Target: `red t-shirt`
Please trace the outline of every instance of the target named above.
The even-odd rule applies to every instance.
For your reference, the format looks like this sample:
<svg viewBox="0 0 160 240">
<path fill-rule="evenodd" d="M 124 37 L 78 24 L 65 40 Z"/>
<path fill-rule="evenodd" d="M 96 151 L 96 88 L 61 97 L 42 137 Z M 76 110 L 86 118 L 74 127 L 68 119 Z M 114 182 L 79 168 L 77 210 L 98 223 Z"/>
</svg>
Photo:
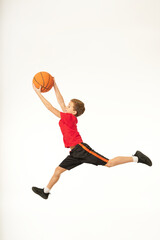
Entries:
<svg viewBox="0 0 160 240">
<path fill-rule="evenodd" d="M 63 135 L 63 139 L 65 147 L 68 148 L 71 146 L 74 146 L 79 143 L 83 142 L 81 137 L 77 129 L 77 125 L 78 121 L 77 117 L 70 113 L 68 113 L 60 112 L 61 118 L 59 122 L 59 124 L 61 131 Z"/>
</svg>

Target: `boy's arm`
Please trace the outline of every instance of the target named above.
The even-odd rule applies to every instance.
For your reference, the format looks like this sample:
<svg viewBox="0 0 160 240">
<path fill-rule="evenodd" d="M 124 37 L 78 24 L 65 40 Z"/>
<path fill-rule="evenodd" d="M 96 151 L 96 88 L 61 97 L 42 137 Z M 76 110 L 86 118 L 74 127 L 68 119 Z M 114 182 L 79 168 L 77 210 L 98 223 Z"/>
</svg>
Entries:
<svg viewBox="0 0 160 240">
<path fill-rule="evenodd" d="M 64 112 L 66 112 L 66 106 L 63 98 L 61 94 L 55 81 L 55 78 L 54 80 L 54 88 L 57 99 L 57 100 L 63 111 Z"/>
<path fill-rule="evenodd" d="M 60 111 L 53 107 L 50 103 L 50 102 L 47 101 L 43 96 L 40 91 L 41 91 L 41 86 L 40 89 L 37 89 L 34 85 L 33 83 L 33 87 L 35 91 L 41 100 L 48 110 L 49 110 L 53 113 L 58 117 L 61 118 L 60 113 Z"/>
</svg>

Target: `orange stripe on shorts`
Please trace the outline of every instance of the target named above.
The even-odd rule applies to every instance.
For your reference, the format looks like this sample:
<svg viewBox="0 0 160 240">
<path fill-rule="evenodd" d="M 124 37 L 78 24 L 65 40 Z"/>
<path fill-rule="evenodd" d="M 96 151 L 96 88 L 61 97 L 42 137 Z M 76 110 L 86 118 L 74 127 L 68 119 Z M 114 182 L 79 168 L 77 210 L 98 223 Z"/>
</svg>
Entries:
<svg viewBox="0 0 160 240">
<path fill-rule="evenodd" d="M 105 158 L 90 150 L 85 146 L 83 144 L 80 143 L 78 144 L 82 147 L 88 152 L 100 159 L 106 162 L 107 164 L 108 161 L 110 161 Z"/>
</svg>

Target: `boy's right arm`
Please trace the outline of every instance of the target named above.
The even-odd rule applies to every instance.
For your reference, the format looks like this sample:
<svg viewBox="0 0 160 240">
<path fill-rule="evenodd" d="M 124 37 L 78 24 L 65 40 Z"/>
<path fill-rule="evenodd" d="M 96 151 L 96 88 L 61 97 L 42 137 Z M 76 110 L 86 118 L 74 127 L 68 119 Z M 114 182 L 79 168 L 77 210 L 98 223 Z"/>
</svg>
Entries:
<svg viewBox="0 0 160 240">
<path fill-rule="evenodd" d="M 56 96 L 58 102 L 61 107 L 61 109 L 64 111 L 62 112 L 66 112 L 66 106 L 63 98 L 61 94 L 55 81 L 55 78 L 54 80 L 54 88 Z"/>
</svg>

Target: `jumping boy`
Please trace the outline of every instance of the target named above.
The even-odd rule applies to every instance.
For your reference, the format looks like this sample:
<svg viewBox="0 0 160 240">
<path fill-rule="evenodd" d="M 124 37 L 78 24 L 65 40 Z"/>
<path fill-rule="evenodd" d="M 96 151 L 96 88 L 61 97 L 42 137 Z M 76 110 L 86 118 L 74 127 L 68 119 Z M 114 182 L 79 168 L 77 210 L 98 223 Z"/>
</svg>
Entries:
<svg viewBox="0 0 160 240">
<path fill-rule="evenodd" d="M 60 118 L 59 124 L 61 131 L 63 135 L 63 139 L 65 147 L 71 149 L 68 156 L 56 167 L 54 173 L 47 186 L 43 188 L 32 187 L 32 190 L 37 194 L 46 200 L 48 198 L 51 189 L 58 180 L 59 180 L 60 176 L 64 171 L 73 169 L 73 168 L 85 163 L 93 164 L 97 166 L 100 165 L 108 167 L 112 167 L 120 164 L 132 162 L 141 163 L 145 164 L 152 167 L 152 163 L 150 159 L 140 151 L 136 151 L 134 155 L 127 157 L 123 156 L 119 156 L 112 159 L 108 159 L 95 151 L 87 144 L 83 141 L 77 129 L 77 125 L 78 121 L 77 118 L 84 113 L 85 109 L 84 103 L 77 99 L 71 99 L 67 107 L 66 106 L 63 98 L 54 79 L 54 88 L 57 100 L 63 112 L 60 111 L 55 108 L 45 99 L 41 93 L 41 86 L 38 90 L 33 83 L 33 88 L 45 106 L 49 110 L 59 118 Z"/>
</svg>

